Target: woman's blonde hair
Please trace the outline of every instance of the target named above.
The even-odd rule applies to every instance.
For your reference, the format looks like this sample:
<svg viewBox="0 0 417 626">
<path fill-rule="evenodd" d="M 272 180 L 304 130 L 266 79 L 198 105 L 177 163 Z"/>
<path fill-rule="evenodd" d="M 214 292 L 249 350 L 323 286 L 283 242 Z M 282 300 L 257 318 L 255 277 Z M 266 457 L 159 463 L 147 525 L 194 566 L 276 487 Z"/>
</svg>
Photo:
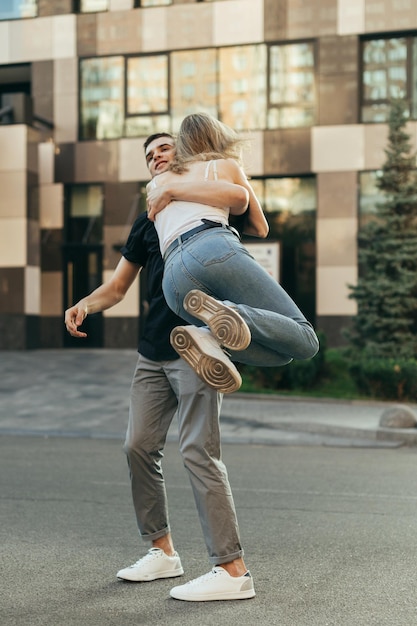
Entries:
<svg viewBox="0 0 417 626">
<path fill-rule="evenodd" d="M 204 161 L 208 160 L 226 158 L 232 158 L 241 164 L 241 149 L 242 141 L 234 130 L 208 114 L 204 113 L 197 113 L 186 116 L 181 124 L 176 140 L 176 154 L 170 169 L 178 174 L 186 171 L 186 164 L 190 162 L 200 160 Z"/>
</svg>

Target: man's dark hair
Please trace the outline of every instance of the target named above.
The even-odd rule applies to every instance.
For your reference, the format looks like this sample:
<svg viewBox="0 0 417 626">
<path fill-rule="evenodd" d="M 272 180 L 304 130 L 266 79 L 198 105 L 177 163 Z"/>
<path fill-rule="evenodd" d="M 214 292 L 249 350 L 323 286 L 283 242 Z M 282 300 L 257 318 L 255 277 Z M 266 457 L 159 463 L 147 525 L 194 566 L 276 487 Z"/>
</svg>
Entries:
<svg viewBox="0 0 417 626">
<path fill-rule="evenodd" d="M 164 132 L 162 133 L 156 133 L 149 136 L 145 141 L 143 145 L 144 150 L 146 151 L 147 146 L 154 140 L 159 138 L 162 137 L 168 137 L 174 140 L 175 139 L 170 133 Z"/>
</svg>

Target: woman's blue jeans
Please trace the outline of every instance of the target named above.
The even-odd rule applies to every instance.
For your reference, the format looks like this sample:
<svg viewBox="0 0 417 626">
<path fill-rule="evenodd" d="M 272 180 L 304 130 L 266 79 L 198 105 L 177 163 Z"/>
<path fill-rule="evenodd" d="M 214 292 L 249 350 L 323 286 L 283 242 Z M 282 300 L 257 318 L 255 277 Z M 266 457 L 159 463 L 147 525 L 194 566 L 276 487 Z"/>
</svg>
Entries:
<svg viewBox="0 0 417 626">
<path fill-rule="evenodd" d="M 231 353 L 232 359 L 243 363 L 261 366 L 277 366 L 287 364 L 293 359 L 308 359 L 313 357 L 319 349 L 319 342 L 313 328 L 287 293 L 254 259 L 233 233 L 225 228 L 216 228 L 203 231 L 190 238 L 173 250 L 165 259 L 165 268 L 163 280 L 163 291 L 168 304 L 175 313 L 192 324 L 201 326 L 202 322 L 189 315 L 183 308 L 183 299 L 190 290 L 199 289 L 236 308 L 250 328 L 252 340 L 248 348 L 243 351 Z"/>
</svg>

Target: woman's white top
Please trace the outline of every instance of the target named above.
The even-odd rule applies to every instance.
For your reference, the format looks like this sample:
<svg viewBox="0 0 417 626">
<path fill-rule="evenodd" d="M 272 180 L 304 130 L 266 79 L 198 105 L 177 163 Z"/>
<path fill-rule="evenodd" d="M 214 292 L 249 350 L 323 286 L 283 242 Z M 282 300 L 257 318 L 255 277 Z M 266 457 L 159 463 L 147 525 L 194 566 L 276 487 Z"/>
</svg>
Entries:
<svg viewBox="0 0 417 626">
<path fill-rule="evenodd" d="M 170 202 L 164 209 L 157 214 L 154 223 L 158 235 L 160 246 L 162 256 L 170 244 L 180 235 L 198 226 L 202 226 L 202 218 L 207 219 L 228 225 L 229 207 L 216 207 L 209 205 L 199 203 L 176 200 Z M 210 167 L 212 166 L 214 180 L 217 180 L 217 164 L 215 160 L 207 163 L 204 179 L 205 181 L 209 180 Z M 151 180 L 151 187 L 157 187 L 156 183 L 158 176 Z"/>
</svg>

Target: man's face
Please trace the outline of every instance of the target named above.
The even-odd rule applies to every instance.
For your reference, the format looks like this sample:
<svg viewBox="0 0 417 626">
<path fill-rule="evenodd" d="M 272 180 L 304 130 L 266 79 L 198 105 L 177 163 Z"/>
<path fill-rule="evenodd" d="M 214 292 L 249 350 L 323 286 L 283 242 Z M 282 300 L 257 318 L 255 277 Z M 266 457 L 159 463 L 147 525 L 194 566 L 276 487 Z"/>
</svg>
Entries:
<svg viewBox="0 0 417 626">
<path fill-rule="evenodd" d="M 175 154 L 175 150 L 174 139 L 168 136 L 164 136 L 155 139 L 146 147 L 146 151 L 145 153 L 147 165 L 153 179 L 153 177 L 166 171 L 173 159 Z"/>
</svg>

